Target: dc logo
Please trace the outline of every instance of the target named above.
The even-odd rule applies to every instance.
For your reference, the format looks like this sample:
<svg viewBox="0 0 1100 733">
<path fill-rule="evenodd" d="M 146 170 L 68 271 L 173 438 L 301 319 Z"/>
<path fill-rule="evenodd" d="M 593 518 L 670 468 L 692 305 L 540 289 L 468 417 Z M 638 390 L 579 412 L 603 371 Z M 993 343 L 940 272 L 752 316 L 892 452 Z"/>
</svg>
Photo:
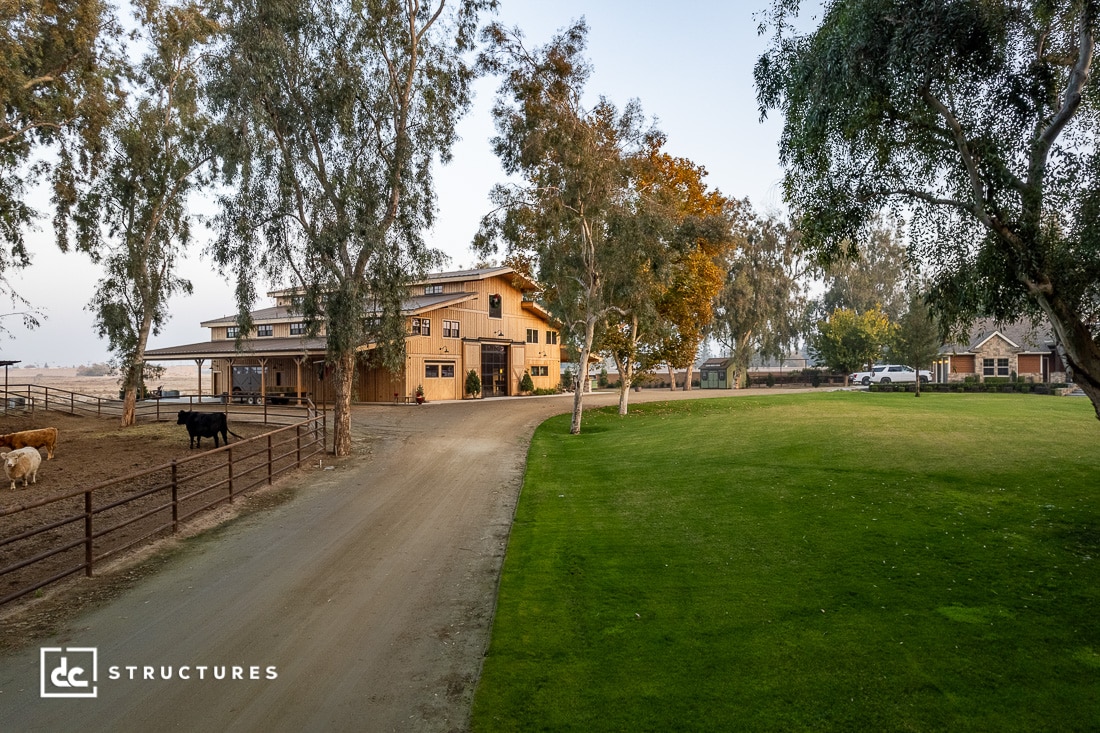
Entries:
<svg viewBox="0 0 1100 733">
<path fill-rule="evenodd" d="M 40 697 L 45 698 L 97 698 L 97 648 L 56 647 L 50 648 L 42 647 L 40 651 Z"/>
</svg>

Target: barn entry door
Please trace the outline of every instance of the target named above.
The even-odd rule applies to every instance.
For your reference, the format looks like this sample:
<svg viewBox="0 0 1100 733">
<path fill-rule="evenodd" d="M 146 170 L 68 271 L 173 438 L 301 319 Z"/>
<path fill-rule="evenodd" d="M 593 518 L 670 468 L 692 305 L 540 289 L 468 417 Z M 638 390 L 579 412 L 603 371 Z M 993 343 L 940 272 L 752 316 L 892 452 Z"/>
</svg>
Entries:
<svg viewBox="0 0 1100 733">
<path fill-rule="evenodd" d="M 500 344 L 482 344 L 481 366 L 482 392 L 484 397 L 504 396 L 508 395 L 507 382 L 508 367 L 507 346 Z"/>
</svg>

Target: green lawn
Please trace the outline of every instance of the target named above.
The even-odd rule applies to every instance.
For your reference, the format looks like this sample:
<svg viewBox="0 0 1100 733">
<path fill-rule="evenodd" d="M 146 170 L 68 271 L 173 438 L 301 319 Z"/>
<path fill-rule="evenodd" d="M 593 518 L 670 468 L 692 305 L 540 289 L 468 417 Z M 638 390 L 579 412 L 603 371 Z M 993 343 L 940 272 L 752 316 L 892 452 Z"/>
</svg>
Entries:
<svg viewBox="0 0 1100 733">
<path fill-rule="evenodd" d="M 473 731 L 745 731 L 838 730 L 887 731 L 1060 731 L 1100 729 L 1100 424 L 1085 399 L 1025 395 L 877 394 L 847 392 L 638 405 L 625 420 L 610 411 L 588 412 L 582 436 L 568 436 L 568 416 L 553 419 L 537 430 L 506 558 L 492 640 L 473 708 Z"/>
</svg>

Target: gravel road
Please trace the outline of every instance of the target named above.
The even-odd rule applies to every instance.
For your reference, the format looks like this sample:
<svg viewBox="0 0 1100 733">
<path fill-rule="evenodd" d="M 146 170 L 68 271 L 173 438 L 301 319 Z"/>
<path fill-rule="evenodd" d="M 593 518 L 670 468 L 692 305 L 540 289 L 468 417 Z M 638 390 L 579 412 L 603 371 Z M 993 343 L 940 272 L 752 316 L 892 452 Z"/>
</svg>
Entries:
<svg viewBox="0 0 1100 733">
<path fill-rule="evenodd" d="M 421 407 L 357 406 L 353 421 L 355 455 L 311 476 L 288 503 L 248 516 L 190 542 L 158 571 L 103 606 L 75 615 L 55 637 L 0 656 L 0 729 L 14 731 L 449 731 L 464 731 L 475 682 L 487 644 L 499 573 L 532 431 L 546 417 L 570 410 L 571 396 L 427 404 Z M 65 650 L 46 653 L 49 671 L 67 654 L 69 671 L 96 649 L 95 699 L 44 699 L 40 697 L 40 645 Z M 679 393 L 649 391 L 631 395 L 635 401 L 731 395 L 726 391 Z M 615 403 L 615 394 L 587 395 L 585 407 Z"/>
</svg>

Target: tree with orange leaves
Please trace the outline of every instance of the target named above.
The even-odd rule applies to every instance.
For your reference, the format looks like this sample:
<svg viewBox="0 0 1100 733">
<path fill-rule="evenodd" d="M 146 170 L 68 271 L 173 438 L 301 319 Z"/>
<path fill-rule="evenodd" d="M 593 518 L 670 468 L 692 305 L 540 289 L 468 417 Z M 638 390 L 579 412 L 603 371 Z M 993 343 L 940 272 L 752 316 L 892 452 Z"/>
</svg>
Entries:
<svg viewBox="0 0 1100 733">
<path fill-rule="evenodd" d="M 675 390 L 675 370 L 686 369 L 684 389 L 691 390 L 692 366 L 713 319 L 713 303 L 724 284 L 726 273 L 724 264 L 729 253 L 735 247 L 734 224 L 743 215 L 741 203 L 726 197 L 718 190 L 708 188 L 704 181 L 707 174 L 705 168 L 684 158 L 677 158 L 659 151 L 652 151 L 648 164 L 652 177 L 643 176 L 643 188 L 664 202 L 672 224 L 672 257 L 667 285 L 656 299 L 657 310 L 664 324 L 663 337 L 658 348 L 661 359 L 668 367 L 672 385 Z"/>
</svg>

